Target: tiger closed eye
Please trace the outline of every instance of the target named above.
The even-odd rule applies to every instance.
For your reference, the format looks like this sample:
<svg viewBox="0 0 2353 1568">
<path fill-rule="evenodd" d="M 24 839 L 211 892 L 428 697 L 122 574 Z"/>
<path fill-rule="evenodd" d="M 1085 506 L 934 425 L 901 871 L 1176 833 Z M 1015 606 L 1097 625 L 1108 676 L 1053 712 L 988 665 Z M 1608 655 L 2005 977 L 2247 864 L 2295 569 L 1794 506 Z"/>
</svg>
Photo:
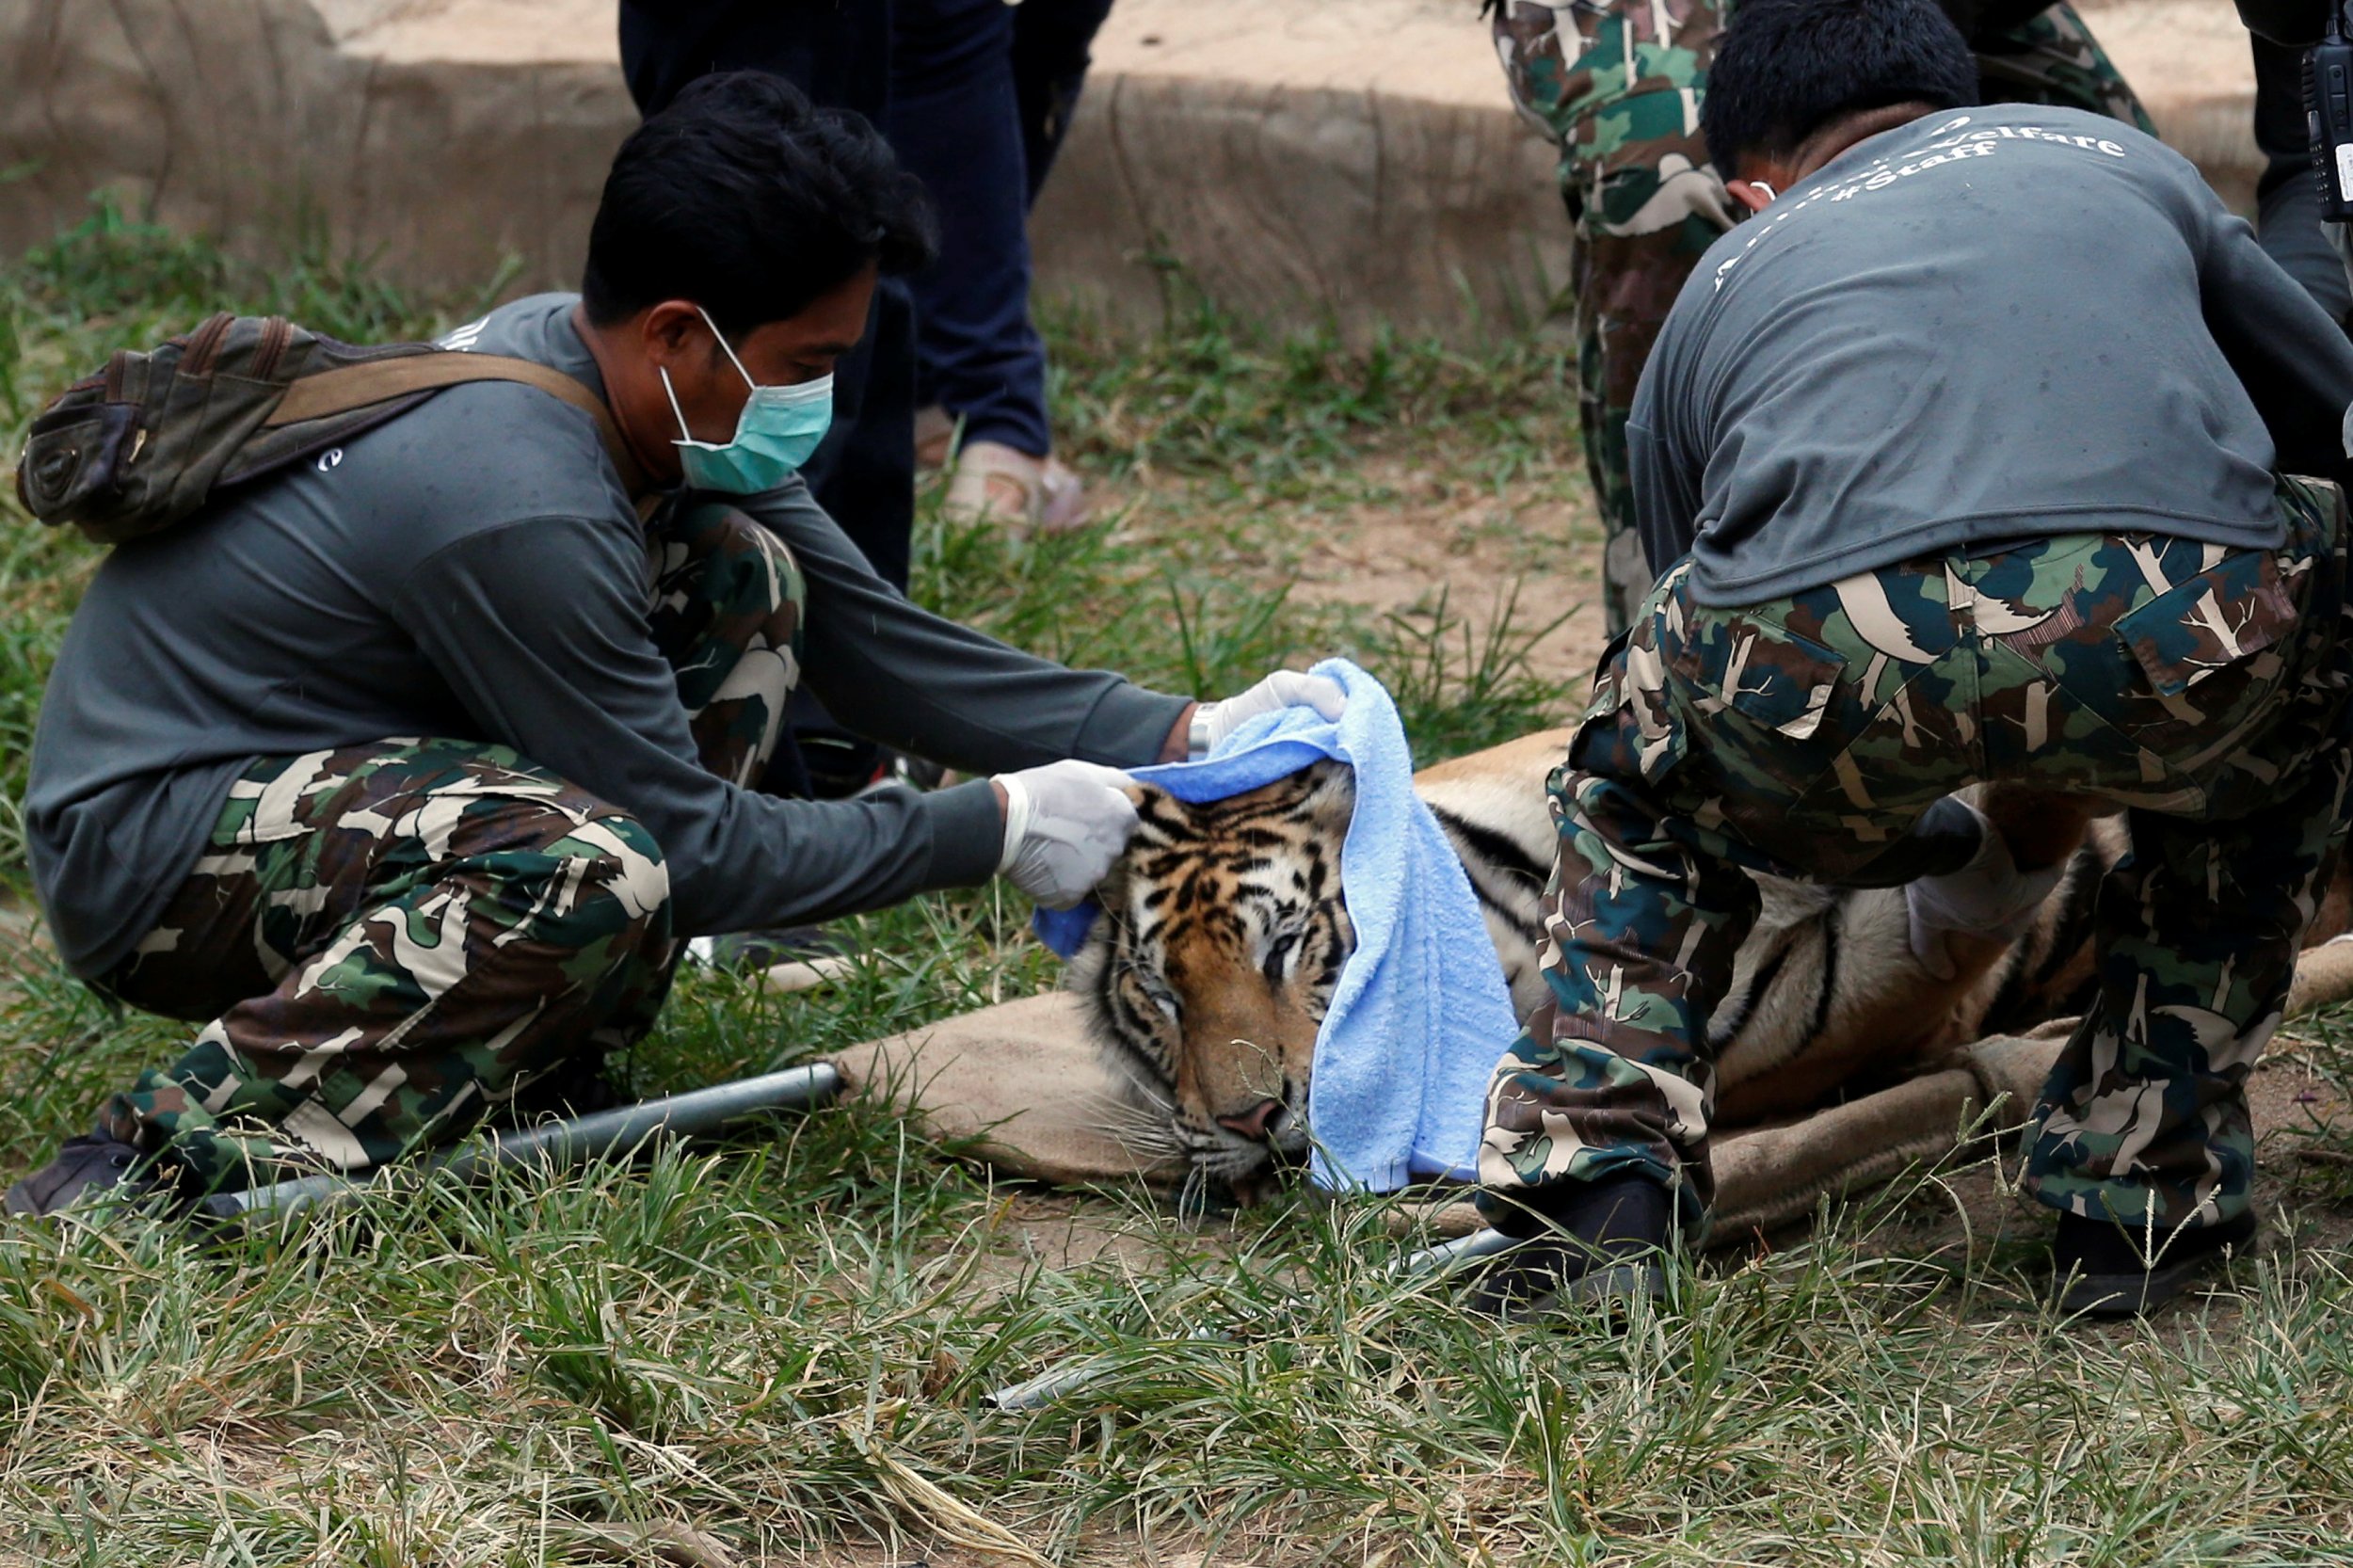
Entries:
<svg viewBox="0 0 2353 1568">
<path fill-rule="evenodd" d="M 1289 958 L 1297 947 L 1299 938 L 1295 934 L 1285 934 L 1276 937 L 1269 947 L 1263 965 L 1264 973 L 1271 982 L 1279 983 L 1285 978 Z"/>
<path fill-rule="evenodd" d="M 1138 984 L 1158 1010 L 1173 1024 L 1181 1022 L 1181 1004 L 1176 993 L 1164 984 L 1139 976 Z"/>
</svg>

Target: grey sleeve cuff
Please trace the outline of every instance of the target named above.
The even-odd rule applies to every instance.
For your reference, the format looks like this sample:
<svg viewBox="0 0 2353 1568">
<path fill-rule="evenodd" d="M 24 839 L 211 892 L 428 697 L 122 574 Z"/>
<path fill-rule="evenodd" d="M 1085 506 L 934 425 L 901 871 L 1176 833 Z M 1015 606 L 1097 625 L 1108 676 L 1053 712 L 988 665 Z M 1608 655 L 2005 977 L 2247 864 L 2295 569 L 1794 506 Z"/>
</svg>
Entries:
<svg viewBox="0 0 2353 1568">
<path fill-rule="evenodd" d="M 1073 757 L 1124 769 L 1158 763 L 1168 737 L 1192 698 L 1164 695 L 1124 681 L 1107 689 L 1080 726 L 1072 753 Z"/>
<path fill-rule="evenodd" d="M 984 779 L 932 792 L 922 797 L 932 834 L 933 851 L 926 885 L 930 889 L 978 886 L 994 877 L 1003 846 L 1003 819 L 992 787 Z"/>
</svg>

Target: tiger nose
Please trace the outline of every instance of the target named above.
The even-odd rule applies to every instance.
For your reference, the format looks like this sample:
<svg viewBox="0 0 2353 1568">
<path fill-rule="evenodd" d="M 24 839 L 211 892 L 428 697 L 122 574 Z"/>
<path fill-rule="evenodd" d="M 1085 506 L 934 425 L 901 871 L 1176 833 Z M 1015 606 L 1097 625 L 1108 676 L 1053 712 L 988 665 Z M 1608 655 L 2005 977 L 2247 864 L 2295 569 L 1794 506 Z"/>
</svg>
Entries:
<svg viewBox="0 0 2353 1568">
<path fill-rule="evenodd" d="M 1245 1112 L 1234 1114 L 1219 1115 L 1215 1119 L 1220 1126 L 1244 1137 L 1262 1142 L 1267 1140 L 1273 1126 L 1286 1109 L 1281 1099 L 1267 1098 Z"/>
</svg>

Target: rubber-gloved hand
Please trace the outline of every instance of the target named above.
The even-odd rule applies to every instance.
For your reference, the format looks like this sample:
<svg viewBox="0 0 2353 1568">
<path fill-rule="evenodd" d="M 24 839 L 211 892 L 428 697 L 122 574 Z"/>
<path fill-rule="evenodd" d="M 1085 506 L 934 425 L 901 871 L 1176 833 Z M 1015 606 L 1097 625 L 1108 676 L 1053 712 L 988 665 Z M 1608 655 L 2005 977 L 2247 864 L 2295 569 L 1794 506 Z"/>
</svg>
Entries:
<svg viewBox="0 0 2353 1568">
<path fill-rule="evenodd" d="M 1247 720 L 1292 706 L 1309 706 L 1327 721 L 1337 722 L 1345 711 L 1346 694 L 1338 682 L 1327 677 L 1286 670 L 1273 673 L 1244 692 L 1225 700 L 1198 704 L 1193 715 L 1189 751 L 1194 760 L 1209 755 Z"/>
<path fill-rule="evenodd" d="M 1076 906 L 1105 876 L 1137 828 L 1137 812 L 1126 792 L 1133 780 L 1117 769 L 1071 759 L 1021 772 L 995 776 L 991 781 L 1002 793 L 1005 818 L 1003 848 L 997 871 L 1040 904 L 1056 910 Z"/>
<path fill-rule="evenodd" d="M 1913 954 L 1935 978 L 1951 979 L 1958 971 L 1945 938 L 1949 932 L 2006 942 L 2024 933 L 2034 913 L 2062 877 L 2066 862 L 2030 872 L 2018 868 L 2002 835 L 1983 813 L 1966 802 L 1955 799 L 1950 802 L 1977 819 L 1983 840 L 1974 858 L 1954 872 L 1919 878 L 1905 887 L 1910 943 Z"/>
</svg>

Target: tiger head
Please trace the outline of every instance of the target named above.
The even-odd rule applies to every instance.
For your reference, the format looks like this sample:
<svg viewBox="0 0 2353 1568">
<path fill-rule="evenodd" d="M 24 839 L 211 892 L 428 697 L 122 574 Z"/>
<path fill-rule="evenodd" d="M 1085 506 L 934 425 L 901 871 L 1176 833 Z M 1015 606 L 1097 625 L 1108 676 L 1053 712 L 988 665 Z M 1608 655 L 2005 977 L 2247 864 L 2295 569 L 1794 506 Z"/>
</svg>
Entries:
<svg viewBox="0 0 2353 1568">
<path fill-rule="evenodd" d="M 1247 1201 L 1271 1167 L 1305 1155 L 1307 1095 L 1315 1039 L 1355 937 L 1341 898 L 1340 852 L 1353 808 L 1353 774 L 1341 762 L 1321 762 L 1274 783 L 1215 803 L 1187 804 L 1154 789 L 1142 792 L 1139 829 L 1126 856 L 1096 894 L 1104 910 L 1069 970 L 1108 1063 L 1144 1103 L 1127 1132 L 1138 1151 L 1182 1157 L 1194 1178 L 1225 1185 Z"/>
</svg>

